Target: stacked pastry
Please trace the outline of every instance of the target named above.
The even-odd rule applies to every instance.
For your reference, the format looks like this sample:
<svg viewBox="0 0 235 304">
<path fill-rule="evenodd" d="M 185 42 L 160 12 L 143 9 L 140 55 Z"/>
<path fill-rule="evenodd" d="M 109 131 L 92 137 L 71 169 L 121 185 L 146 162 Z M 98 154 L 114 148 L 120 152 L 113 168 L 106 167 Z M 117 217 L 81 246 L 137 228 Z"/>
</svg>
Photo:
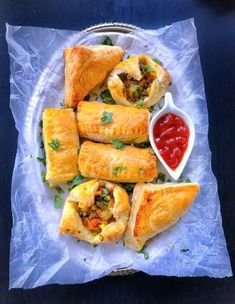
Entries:
<svg viewBox="0 0 235 304">
<path fill-rule="evenodd" d="M 77 46 L 64 50 L 65 64 L 65 104 L 68 109 L 45 109 L 43 116 L 43 134 L 45 145 L 47 168 L 46 179 L 51 187 L 70 180 L 80 172 L 83 176 L 91 180 L 75 187 L 68 195 L 61 218 L 60 233 L 67 233 L 94 244 L 105 242 L 110 243 L 118 241 L 126 231 L 124 240 L 127 247 L 137 250 L 141 250 L 147 240 L 171 226 L 186 212 L 199 191 L 199 185 L 195 183 L 187 184 L 151 184 L 157 176 L 157 161 L 156 157 L 150 148 L 137 148 L 132 144 L 148 142 L 148 129 L 150 114 L 147 108 L 158 102 L 165 93 L 170 83 L 170 77 L 166 71 L 149 57 L 144 55 L 132 56 L 128 59 L 120 62 L 124 52 L 119 46 Z M 113 105 L 92 101 L 87 102 L 83 99 L 91 90 L 106 79 L 108 87 L 113 98 L 117 104 Z M 132 204 L 130 208 L 126 191 L 118 182 L 136 183 L 132 197 Z M 79 148 L 79 137 L 86 139 Z"/>
</svg>

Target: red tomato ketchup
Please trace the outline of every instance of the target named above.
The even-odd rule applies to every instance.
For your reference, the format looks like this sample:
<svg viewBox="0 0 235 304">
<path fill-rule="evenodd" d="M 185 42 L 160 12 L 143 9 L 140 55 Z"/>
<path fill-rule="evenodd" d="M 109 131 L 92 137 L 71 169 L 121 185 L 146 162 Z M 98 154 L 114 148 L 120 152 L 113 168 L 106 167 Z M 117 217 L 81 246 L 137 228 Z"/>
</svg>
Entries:
<svg viewBox="0 0 235 304">
<path fill-rule="evenodd" d="M 153 133 L 156 146 L 160 154 L 164 160 L 171 169 L 176 169 L 180 163 L 183 157 L 188 145 L 189 135 L 189 129 L 183 119 L 176 115 L 172 113 L 167 113 L 160 117 L 154 126 Z"/>
</svg>

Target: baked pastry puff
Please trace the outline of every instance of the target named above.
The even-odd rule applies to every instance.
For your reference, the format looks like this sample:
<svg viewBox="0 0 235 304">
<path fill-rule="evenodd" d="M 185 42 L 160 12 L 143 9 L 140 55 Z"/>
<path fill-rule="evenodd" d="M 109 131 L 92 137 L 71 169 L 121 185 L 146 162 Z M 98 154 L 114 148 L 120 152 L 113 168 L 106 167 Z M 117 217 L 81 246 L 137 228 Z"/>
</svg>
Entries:
<svg viewBox="0 0 235 304">
<path fill-rule="evenodd" d="M 157 161 L 156 156 L 151 154 L 151 150 L 148 148 L 144 149 L 126 145 L 122 150 L 114 148 L 111 144 L 106 144 L 96 143 L 89 141 L 85 141 L 81 146 L 78 162 L 79 164 L 79 169 L 82 175 L 88 178 L 106 179 L 118 182 L 136 183 L 137 182 L 152 182 L 157 175 Z"/>
<path fill-rule="evenodd" d="M 107 83 L 108 87 L 113 98 L 120 105 L 143 108 L 148 108 L 158 102 L 165 94 L 169 87 L 171 79 L 166 70 L 147 55 L 135 55 L 128 58 L 128 59 L 121 62 L 116 66 L 108 78 Z"/>
<path fill-rule="evenodd" d="M 79 138 L 77 128 L 75 115 L 72 109 L 66 109 L 46 108 L 43 113 L 43 138 L 45 150 L 46 158 L 46 174 L 45 178 L 51 188 L 52 187 L 58 185 L 58 184 L 66 182 L 72 179 L 78 175 L 78 160 Z"/>
<path fill-rule="evenodd" d="M 117 46 L 95 45 L 81 45 L 68 48 L 64 49 L 65 71 L 65 103 L 66 107 L 76 107 L 79 101 L 83 100 L 84 98 L 89 92 L 106 78 L 108 74 L 120 61 L 124 53 L 123 49 Z"/>
<path fill-rule="evenodd" d="M 113 140 L 117 139 L 125 143 L 140 143 L 144 142 L 148 140 L 148 126 L 150 118 L 150 114 L 147 109 L 127 108 L 123 106 L 117 105 L 109 105 L 104 103 L 98 102 L 87 102 L 83 101 L 78 104 L 77 111 L 77 123 L 79 135 L 86 138 L 100 142 L 109 143 Z M 101 118 L 104 112 L 111 113 L 112 119 L 110 123 L 106 124 L 101 124 Z"/>
<path fill-rule="evenodd" d="M 140 183 L 135 186 L 132 198 L 131 214 L 128 222 L 128 226 L 124 240 L 126 246 L 131 249 L 138 251 L 142 249 L 148 239 L 164 231 L 176 223 L 182 215 L 184 215 L 196 197 L 200 187 L 198 183 L 185 183 L 175 184 L 171 183 L 163 184 L 148 184 Z"/>
<path fill-rule="evenodd" d="M 118 241 L 123 234 L 126 228 L 130 210 L 127 193 L 123 188 L 113 183 L 94 179 L 77 186 L 70 192 L 65 204 L 62 215 L 60 225 L 60 232 L 64 234 L 68 233 L 80 239 L 93 244 L 106 243 L 112 243 Z"/>
</svg>

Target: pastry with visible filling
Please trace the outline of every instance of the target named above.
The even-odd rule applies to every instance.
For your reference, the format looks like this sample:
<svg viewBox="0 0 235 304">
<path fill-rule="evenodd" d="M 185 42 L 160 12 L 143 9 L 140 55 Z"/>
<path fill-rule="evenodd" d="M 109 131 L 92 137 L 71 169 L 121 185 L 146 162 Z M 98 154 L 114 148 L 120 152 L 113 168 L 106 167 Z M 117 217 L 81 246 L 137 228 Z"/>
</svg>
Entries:
<svg viewBox="0 0 235 304">
<path fill-rule="evenodd" d="M 83 101 L 78 104 L 77 111 L 77 123 L 78 127 L 79 135 L 86 138 L 100 142 L 109 143 L 113 140 L 117 139 L 125 143 L 140 143 L 144 142 L 148 140 L 148 126 L 150 118 L 150 114 L 147 109 L 127 108 L 123 106 L 117 105 L 109 105 L 99 102 L 87 102 Z M 104 113 L 109 113 L 113 116 L 109 123 L 102 123 L 101 119 Z"/>
<path fill-rule="evenodd" d="M 132 198 L 131 212 L 124 240 L 127 247 L 138 251 L 142 249 L 146 242 L 148 240 L 159 233 L 164 231 L 176 223 L 182 215 L 184 215 L 195 199 L 200 189 L 199 183 L 185 183 L 175 184 L 171 183 L 163 184 L 146 184 L 140 183 L 135 186 Z"/>
<path fill-rule="evenodd" d="M 76 107 L 79 101 L 83 100 L 86 95 L 95 87 L 103 81 L 104 81 L 113 68 L 119 63 L 124 53 L 123 49 L 117 46 L 95 45 L 80 45 L 64 49 L 65 71 L 65 103 L 66 107 Z"/>
<path fill-rule="evenodd" d="M 65 204 L 61 219 L 60 228 L 60 232 L 64 234 L 68 233 L 80 239 L 93 244 L 104 243 L 112 243 L 118 241 L 123 234 L 126 228 L 130 210 L 127 193 L 123 188 L 113 183 L 94 179 L 77 186 L 70 192 Z"/>
<path fill-rule="evenodd" d="M 147 55 L 136 55 L 128 57 L 128 59 L 121 62 L 114 68 L 107 81 L 108 87 L 113 98 L 118 104 L 126 106 L 144 108 L 148 108 L 158 102 L 165 94 L 169 87 L 171 80 L 169 75 L 166 70 Z"/>
<path fill-rule="evenodd" d="M 43 123 L 43 138 L 46 157 L 46 174 L 45 178 L 48 182 L 50 187 L 52 187 L 64 182 L 66 182 L 74 178 L 78 173 L 78 157 L 79 139 L 77 129 L 77 125 L 75 115 L 72 109 L 64 109 L 48 108 L 44 110 L 42 119 Z"/>
<path fill-rule="evenodd" d="M 105 179 L 114 181 L 131 183 L 153 181 L 157 174 L 157 163 L 156 156 L 151 154 L 151 149 L 149 148 L 142 149 L 131 146 L 126 146 L 122 149 L 116 149 L 110 144 L 95 143 L 90 141 L 85 141 L 81 146 L 79 157 L 79 169 L 82 175 L 88 178 L 92 178 Z"/>
</svg>

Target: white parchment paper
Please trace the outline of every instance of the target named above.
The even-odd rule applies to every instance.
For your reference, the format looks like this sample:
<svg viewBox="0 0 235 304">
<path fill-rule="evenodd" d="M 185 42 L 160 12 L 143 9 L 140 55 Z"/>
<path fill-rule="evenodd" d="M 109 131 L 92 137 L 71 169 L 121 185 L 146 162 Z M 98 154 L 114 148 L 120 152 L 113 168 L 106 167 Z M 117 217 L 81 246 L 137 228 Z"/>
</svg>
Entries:
<svg viewBox="0 0 235 304">
<path fill-rule="evenodd" d="M 198 50 L 196 30 L 192 19 L 167 26 L 158 30 L 138 31 L 131 34 L 123 34 L 109 33 L 115 43 L 126 49 L 126 55 L 145 53 L 161 60 L 172 77 L 173 83 L 171 90 L 176 104 L 190 115 L 195 125 L 196 139 L 194 148 L 183 175 L 201 184 L 200 194 L 186 215 L 175 225 L 149 242 L 147 248 L 149 259 L 145 261 L 144 256 L 124 247 L 122 240 L 113 245 L 100 245 L 96 248 L 84 242 L 78 242 L 70 236 L 61 236 L 58 232 L 59 223 L 62 209 L 55 209 L 53 199 L 55 192 L 41 182 L 41 172 L 44 168 L 35 158 L 40 155 L 39 123 L 44 107 L 58 107 L 63 100 L 64 90 L 64 71 L 63 48 L 77 44 L 98 44 L 104 39 L 104 34 L 83 34 L 79 32 L 40 28 L 7 25 L 7 39 L 11 65 L 11 88 L 10 105 L 15 121 L 16 127 L 19 132 L 17 152 L 12 181 L 12 190 L 11 194 L 13 222 L 10 251 L 10 279 L 9 288 L 32 288 L 42 285 L 56 283 L 63 284 L 84 283 L 101 277 L 122 266 L 143 271 L 151 275 L 182 276 L 198 276 L 223 277 L 232 275 L 231 267 L 221 222 L 220 206 L 217 189 L 217 182 L 211 171 L 211 154 L 208 144 L 208 116 Z"/>
</svg>

